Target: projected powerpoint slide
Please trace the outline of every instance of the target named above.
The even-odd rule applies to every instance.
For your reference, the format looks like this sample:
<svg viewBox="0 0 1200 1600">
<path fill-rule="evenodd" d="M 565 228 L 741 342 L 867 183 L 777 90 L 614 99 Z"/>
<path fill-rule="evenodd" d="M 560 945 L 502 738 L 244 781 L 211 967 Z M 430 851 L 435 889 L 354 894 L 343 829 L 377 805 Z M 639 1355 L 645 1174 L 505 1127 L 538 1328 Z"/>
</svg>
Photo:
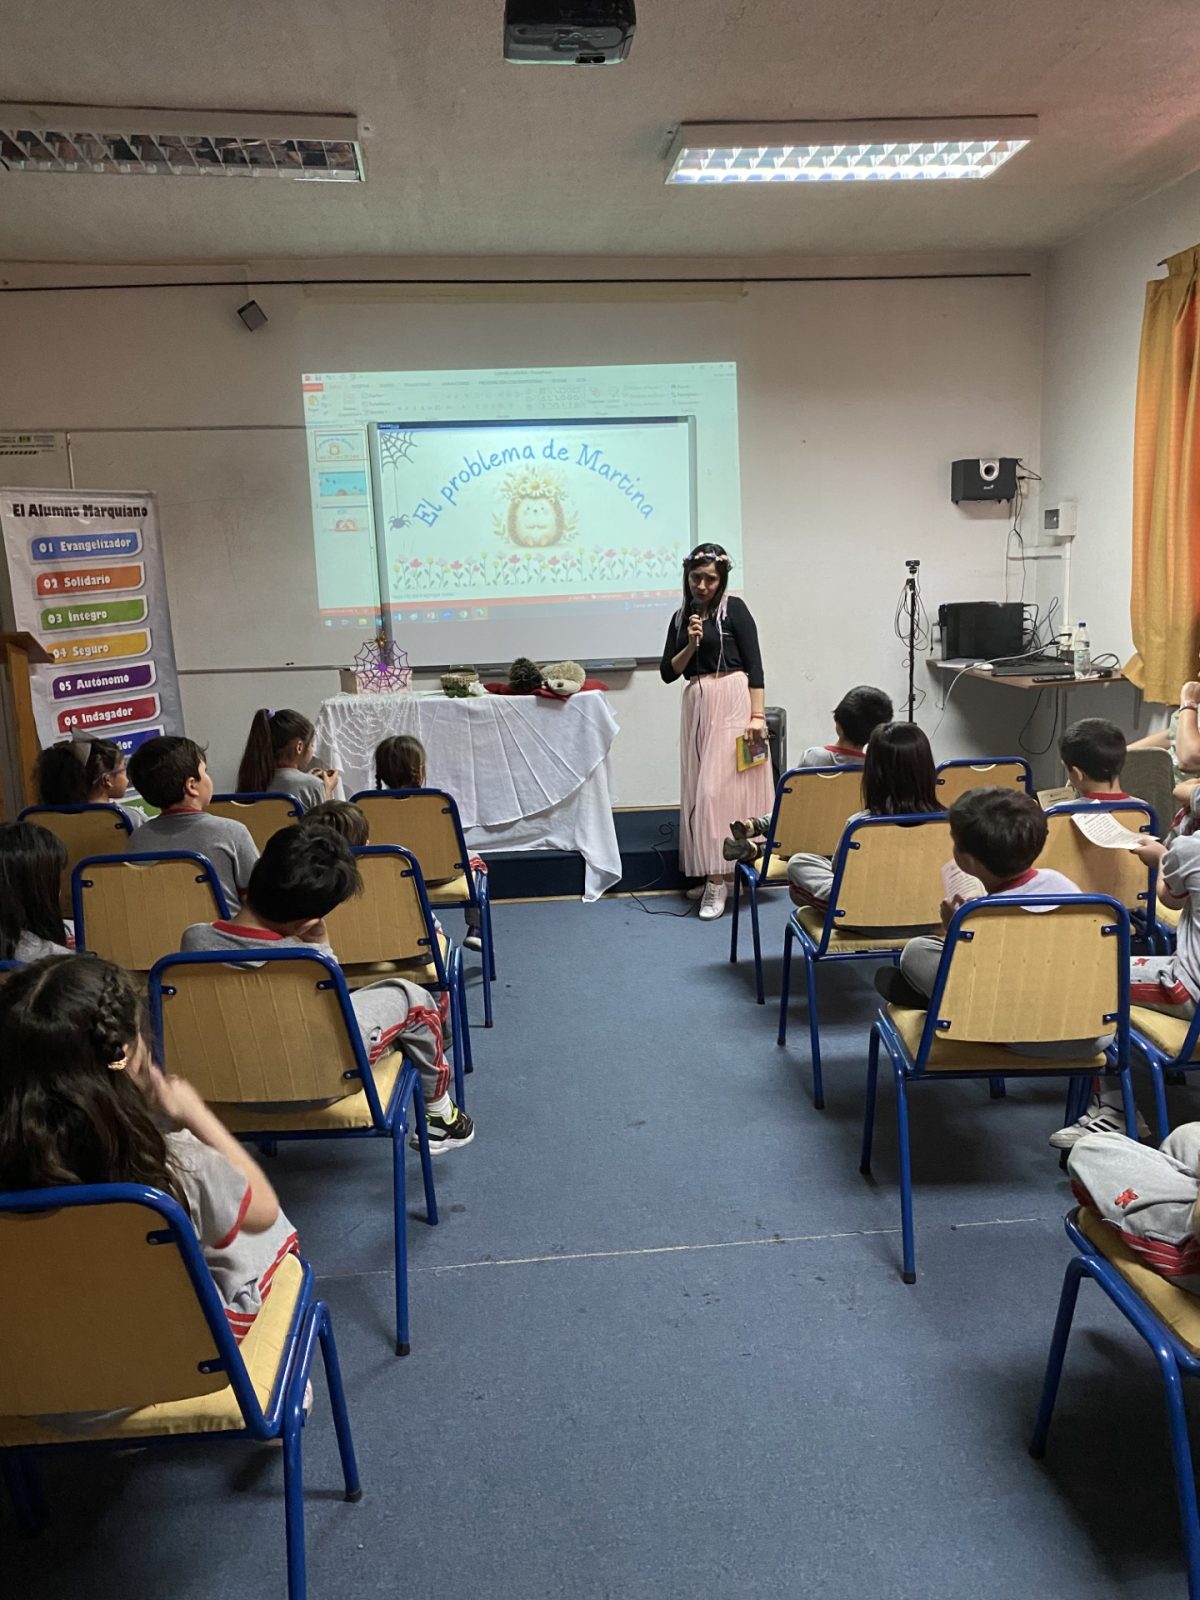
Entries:
<svg viewBox="0 0 1200 1600">
<path fill-rule="evenodd" d="M 538 422 L 436 427 L 381 426 L 372 431 L 391 602 L 402 604 L 423 600 L 501 601 L 512 598 L 557 600 L 569 595 L 593 598 L 676 589 L 681 560 L 692 546 L 693 456 L 689 418 L 567 423 Z"/>
<path fill-rule="evenodd" d="M 387 611 L 404 629 L 415 662 L 521 653 L 642 654 L 679 602 L 683 555 L 701 539 L 719 540 L 740 563 L 740 492 L 736 371 L 732 362 L 306 374 L 302 378 L 320 614 L 326 626 L 361 630 L 361 618 Z"/>
</svg>

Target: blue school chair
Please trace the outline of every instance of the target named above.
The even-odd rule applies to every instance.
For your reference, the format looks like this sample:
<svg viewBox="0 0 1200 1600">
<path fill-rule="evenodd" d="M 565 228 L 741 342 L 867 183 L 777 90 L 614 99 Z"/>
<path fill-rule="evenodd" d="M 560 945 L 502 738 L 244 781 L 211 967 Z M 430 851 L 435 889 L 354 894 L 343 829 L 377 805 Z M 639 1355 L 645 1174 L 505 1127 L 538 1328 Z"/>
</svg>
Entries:
<svg viewBox="0 0 1200 1600">
<path fill-rule="evenodd" d="M 272 836 L 285 827 L 293 824 L 304 815 L 304 807 L 294 796 L 280 792 L 228 792 L 213 795 L 208 808 L 210 814 L 240 822 L 248 829 L 260 854 Z"/>
<path fill-rule="evenodd" d="M 964 794 L 983 787 L 1009 787 L 1034 794 L 1031 766 L 1027 760 L 1019 756 L 996 756 L 990 757 L 956 758 L 939 763 L 936 768 L 936 797 L 945 811 Z"/>
<path fill-rule="evenodd" d="M 64 916 L 71 916 L 71 875 L 77 863 L 85 858 L 124 850 L 132 833 L 132 824 L 116 804 L 88 803 L 74 806 L 34 806 L 23 808 L 17 819 L 41 825 L 59 838 L 68 853 L 60 901 Z"/>
<path fill-rule="evenodd" d="M 791 914 L 784 937 L 778 1044 L 786 1044 L 792 950 L 797 944 L 804 960 L 815 1109 L 824 1107 L 816 981 L 817 964 L 871 960 L 897 960 L 908 937 L 940 927 L 941 868 L 952 856 L 952 843 L 944 812 L 903 819 L 888 817 L 859 819 L 846 825 L 833 862 L 834 880 L 826 912 L 800 906 Z"/>
<path fill-rule="evenodd" d="M 472 867 L 456 801 L 450 794 L 433 788 L 360 791 L 350 798 L 368 814 L 371 845 L 390 844 L 410 850 L 420 863 L 429 900 L 434 909 L 475 907 L 479 911 L 485 1028 L 493 1025 L 491 986 L 497 976 L 489 889 L 486 871 Z"/>
<path fill-rule="evenodd" d="M 1187 1565 L 1189 1600 L 1200 1600 L 1200 1524 L 1182 1378 L 1200 1376 L 1200 1299 L 1155 1273 L 1124 1244 L 1118 1232 L 1088 1207 L 1079 1207 L 1065 1218 L 1066 1232 L 1076 1251 L 1066 1268 L 1030 1451 L 1034 1459 L 1043 1460 L 1081 1280 L 1091 1277 L 1146 1343 L 1155 1358 L 1163 1384 Z"/>
<path fill-rule="evenodd" d="M 412 1114 L 420 1150 L 427 1220 L 433 1226 L 438 1220 L 423 1099 L 418 1074 L 399 1048 L 370 1065 L 351 1005 L 346 982 L 336 962 L 313 949 L 251 949 L 170 954 L 157 961 L 149 975 L 150 1010 L 159 1056 L 165 1070 L 185 1076 L 238 1137 L 268 1149 L 285 1140 L 386 1138 L 392 1142 L 397 1356 L 409 1353 L 409 1327 L 404 1152 Z M 280 1018 L 291 1024 L 286 1042 L 280 1038 Z"/>
<path fill-rule="evenodd" d="M 164 953 L 177 949 L 183 932 L 189 925 L 228 918 L 230 911 L 210 860 L 193 851 L 164 851 L 135 855 L 104 855 L 87 857 L 78 863 L 72 875 L 72 901 L 77 951 L 98 955 L 134 972 L 147 972 Z"/>
<path fill-rule="evenodd" d="M 870 1174 L 880 1047 L 888 1053 L 896 1089 L 904 1282 L 916 1282 L 908 1100 L 909 1085 L 950 1079 L 1060 1077 L 1089 1080 L 1100 1071 L 1120 1073 L 1127 1134 L 1136 1138 L 1136 1118 L 1130 1074 L 1129 912 L 1110 896 L 1080 896 L 979 899 L 960 906 L 951 919 L 928 1011 L 882 1007 L 871 1029 L 860 1172 Z M 1020 1042 L 1051 1043 L 1115 1035 L 1106 1053 L 1068 1060 L 1017 1053 L 1006 1046 Z"/>
<path fill-rule="evenodd" d="M 1200 1007 L 1191 1021 L 1134 1005 L 1131 1009 L 1131 1043 L 1134 1053 L 1145 1061 L 1151 1078 L 1155 1109 L 1156 1139 L 1161 1143 L 1171 1131 L 1165 1096 L 1165 1081 L 1200 1069 Z"/>
<path fill-rule="evenodd" d="M 411 852 L 390 844 L 354 847 L 363 893 L 350 897 L 325 918 L 329 938 L 350 991 L 391 976 L 405 978 L 435 993 L 447 994 L 453 1034 L 452 1053 L 457 1104 L 465 1108 L 464 1072 L 473 1070 L 461 950 L 443 933 L 439 935 L 418 862 Z"/>
<path fill-rule="evenodd" d="M 777 785 L 768 834 L 762 854 L 753 865 L 739 861 L 734 871 L 730 963 L 737 964 L 741 894 L 743 885 L 749 901 L 754 958 L 756 1000 L 761 1006 L 765 1001 L 757 896 L 763 890 L 788 887 L 787 864 L 791 855 L 801 852 L 833 857 L 848 818 L 861 807 L 861 767 L 828 767 L 794 768 L 783 774 Z"/>
<path fill-rule="evenodd" d="M 1131 833 L 1158 837 L 1158 820 L 1152 808 L 1140 800 L 1076 801 L 1059 803 L 1045 810 L 1048 836 L 1037 863 L 1039 867 L 1057 870 L 1069 878 L 1083 892 L 1110 895 L 1129 909 L 1132 926 L 1155 952 L 1161 948 L 1156 914 L 1158 869 L 1155 863 L 1144 861 L 1132 851 L 1112 849 L 1091 843 L 1074 823 L 1074 816 L 1111 812 Z"/>
<path fill-rule="evenodd" d="M 19 1518 L 31 1530 L 46 1519 L 36 1461 L 52 1450 L 174 1443 L 180 1438 L 281 1440 L 289 1600 L 305 1600 L 306 1580 L 302 1462 L 305 1393 L 319 1340 L 348 1502 L 362 1495 L 329 1309 L 314 1293 L 312 1267 L 293 1254 L 282 1259 L 262 1308 L 239 1347 L 190 1220 L 174 1198 L 137 1183 L 25 1191 L 0 1195 L 0 1272 L 11 1307 L 21 1307 L 0 1326 L 0 1466 Z M 46 1419 L 81 1412 L 114 1414 L 68 1435 Z"/>
</svg>

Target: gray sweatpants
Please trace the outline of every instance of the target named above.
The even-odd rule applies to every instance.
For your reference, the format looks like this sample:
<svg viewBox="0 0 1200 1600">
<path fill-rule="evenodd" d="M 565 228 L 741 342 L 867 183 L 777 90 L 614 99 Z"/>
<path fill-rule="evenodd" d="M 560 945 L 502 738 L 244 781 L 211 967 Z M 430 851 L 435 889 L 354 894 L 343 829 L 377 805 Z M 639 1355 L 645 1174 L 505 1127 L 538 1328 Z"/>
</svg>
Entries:
<svg viewBox="0 0 1200 1600">
<path fill-rule="evenodd" d="M 1197 1234 L 1200 1193 L 1200 1122 L 1192 1122 L 1175 1129 L 1157 1150 L 1118 1133 L 1100 1132 L 1086 1134 L 1072 1146 L 1067 1167 L 1076 1197 L 1119 1230 L 1125 1242 L 1148 1267 L 1193 1293 L 1200 1293 L 1200 1239 Z"/>
<path fill-rule="evenodd" d="M 920 936 L 907 942 L 901 955 L 900 972 L 911 986 L 927 997 L 932 996 L 945 941 L 941 936 Z M 1006 1047 L 1015 1053 L 1050 1059 L 1074 1060 L 1100 1053 L 1112 1042 L 1113 1034 L 1093 1038 L 1046 1042 L 1011 1043 Z"/>
<path fill-rule="evenodd" d="M 444 1023 L 445 1005 L 417 984 L 404 979 L 392 978 L 358 989 L 351 994 L 351 1004 L 372 1064 L 389 1050 L 403 1034 L 403 1051 L 419 1073 L 426 1103 L 436 1101 L 447 1092 L 451 1070 L 444 1053 Z"/>
</svg>

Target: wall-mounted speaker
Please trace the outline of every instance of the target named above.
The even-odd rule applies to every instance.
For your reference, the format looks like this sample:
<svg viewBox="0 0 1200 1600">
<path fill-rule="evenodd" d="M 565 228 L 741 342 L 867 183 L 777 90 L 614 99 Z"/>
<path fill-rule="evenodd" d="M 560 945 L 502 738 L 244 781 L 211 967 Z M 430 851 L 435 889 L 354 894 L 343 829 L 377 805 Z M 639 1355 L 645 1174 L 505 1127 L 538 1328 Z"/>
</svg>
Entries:
<svg viewBox="0 0 1200 1600">
<path fill-rule="evenodd" d="M 1018 458 L 967 458 L 952 462 L 951 498 L 954 503 L 967 502 L 1012 501 L 1016 496 Z"/>
</svg>

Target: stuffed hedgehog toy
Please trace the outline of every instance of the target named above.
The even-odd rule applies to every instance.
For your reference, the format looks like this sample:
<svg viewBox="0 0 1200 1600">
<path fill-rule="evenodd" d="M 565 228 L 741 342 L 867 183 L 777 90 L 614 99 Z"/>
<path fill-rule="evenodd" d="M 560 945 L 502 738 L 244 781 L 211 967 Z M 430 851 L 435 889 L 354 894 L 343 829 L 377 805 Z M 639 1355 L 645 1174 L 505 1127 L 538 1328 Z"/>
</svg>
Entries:
<svg viewBox="0 0 1200 1600">
<path fill-rule="evenodd" d="M 576 693 L 584 686 L 586 675 L 582 666 L 572 661 L 560 661 L 544 665 L 540 671 L 546 688 L 555 695 L 564 698 Z"/>
<path fill-rule="evenodd" d="M 517 658 L 509 669 L 509 688 L 511 693 L 535 693 L 544 686 L 543 674 L 536 664 L 527 658 Z"/>
</svg>

